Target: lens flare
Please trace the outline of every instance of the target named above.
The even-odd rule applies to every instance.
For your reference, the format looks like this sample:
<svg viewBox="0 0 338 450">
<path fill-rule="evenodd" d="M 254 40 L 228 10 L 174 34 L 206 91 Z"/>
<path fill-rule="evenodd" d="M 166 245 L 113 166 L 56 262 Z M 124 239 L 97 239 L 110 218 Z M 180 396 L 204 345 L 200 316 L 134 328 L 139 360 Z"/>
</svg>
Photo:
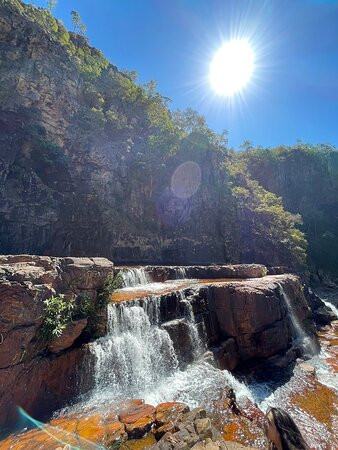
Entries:
<svg viewBox="0 0 338 450">
<path fill-rule="evenodd" d="M 254 61 L 255 59 L 253 50 L 249 43 L 245 40 L 240 39 L 238 40 L 233 40 L 226 43 L 218 50 L 213 59 L 210 68 L 210 82 L 215 92 L 220 95 L 227 96 L 231 96 L 243 89 L 250 79 L 254 68 Z"/>
<path fill-rule="evenodd" d="M 35 427 L 40 430 L 48 436 L 44 442 L 45 448 L 50 447 L 48 446 L 55 448 L 55 442 L 59 445 L 58 449 L 65 450 L 104 450 L 104 447 L 79 436 L 78 434 L 72 433 L 57 427 L 48 425 L 36 420 L 29 415 L 22 407 L 18 407 L 19 413 Z M 26 438 L 27 449 L 32 445 L 35 444 L 35 436 L 33 433 L 31 443 L 29 440 L 29 431 Z"/>
<path fill-rule="evenodd" d="M 201 182 L 201 171 L 200 167 L 196 162 L 192 161 L 186 161 L 178 166 L 174 172 L 171 179 L 171 190 L 176 197 L 183 199 L 187 199 L 191 197 L 196 193 L 200 186 Z"/>
</svg>

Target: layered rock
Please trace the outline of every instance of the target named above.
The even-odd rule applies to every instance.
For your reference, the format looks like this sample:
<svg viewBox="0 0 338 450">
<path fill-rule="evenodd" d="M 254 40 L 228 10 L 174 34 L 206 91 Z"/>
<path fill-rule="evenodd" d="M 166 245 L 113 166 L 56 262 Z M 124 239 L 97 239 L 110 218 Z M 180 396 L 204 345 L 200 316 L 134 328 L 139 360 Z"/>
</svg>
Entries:
<svg viewBox="0 0 338 450">
<path fill-rule="evenodd" d="M 51 421 L 45 425 L 45 430 L 32 430 L 22 434 L 12 436 L 0 443 L 0 450 L 25 446 L 31 448 L 35 447 L 57 449 L 60 441 L 72 445 L 87 448 L 88 445 L 100 445 L 105 447 L 123 445 L 140 448 L 164 449 L 168 450 L 176 448 L 193 448 L 197 450 L 206 448 L 210 450 L 225 449 L 231 448 L 236 449 L 247 448 L 235 442 L 230 442 L 229 435 L 225 443 L 220 432 L 213 424 L 212 419 L 203 408 L 196 408 L 190 411 L 189 406 L 183 403 L 175 402 L 162 403 L 155 407 L 145 404 L 143 400 L 127 400 L 111 409 L 106 415 L 94 414 L 86 416 L 78 416 L 62 417 Z M 238 442 L 246 443 L 255 439 L 264 440 L 262 431 L 256 420 L 252 428 L 257 430 L 250 433 L 243 428 L 242 435 Z M 224 406 L 224 415 L 229 423 L 241 425 L 241 421 L 249 420 L 240 413 L 236 417 L 229 406 Z M 250 417 L 249 422 L 255 419 Z M 237 437 L 233 435 L 234 441 Z"/>
<path fill-rule="evenodd" d="M 95 315 L 94 325 L 89 311 L 95 310 L 101 290 L 108 276 L 117 273 L 112 263 L 104 258 L 61 258 L 19 255 L 0 257 L 0 380 L 0 420 L 2 425 L 15 423 L 17 415 L 16 405 L 20 405 L 35 417 L 41 419 L 93 385 L 92 358 L 86 343 L 94 338 L 105 334 L 106 313 L 103 309 L 100 315 Z M 288 294 L 294 313 L 309 335 L 314 332 L 310 312 L 303 294 L 300 281 L 295 275 L 286 274 L 236 281 L 208 280 L 202 284 L 192 280 L 190 287 L 158 295 L 158 325 L 168 331 L 182 365 L 192 362 L 190 324 L 186 320 L 187 314 L 193 313 L 199 335 L 215 356 L 220 368 L 233 370 L 245 363 L 287 352 L 292 340 L 293 333 L 284 296 Z M 41 327 L 44 321 L 45 307 L 44 300 L 62 293 L 65 301 L 86 299 L 90 306 L 87 317 L 76 317 L 66 325 L 61 336 L 47 340 L 41 339 Z M 218 271 L 215 267 L 199 269 L 192 268 L 190 273 L 223 273 L 234 270 L 234 266 L 222 267 Z M 262 275 L 262 266 L 235 267 L 236 273 Z M 143 304 L 152 301 L 151 297 L 147 299 L 133 300 L 130 304 Z"/>
<path fill-rule="evenodd" d="M 64 294 L 65 301 L 74 298 L 82 298 L 85 294 L 87 299 L 94 307 L 98 299 L 98 293 L 103 286 L 108 275 L 112 273 L 113 263 L 103 258 L 55 258 L 24 255 L 0 256 L 0 380 L 0 396 L 1 400 L 0 423 L 13 423 L 17 414 L 16 405 L 20 405 L 29 412 L 37 412 L 41 416 L 61 406 L 80 391 L 80 375 L 78 371 L 87 352 L 85 348 L 74 348 L 74 342 L 86 331 L 87 317 L 69 323 L 61 336 L 53 340 L 45 340 L 41 332 L 44 316 L 44 301 L 54 295 Z M 90 385 L 91 374 L 84 371 L 82 387 Z M 86 340 L 90 339 L 90 333 L 99 332 L 104 333 L 104 322 L 94 330 L 90 330 Z"/>
<path fill-rule="evenodd" d="M 265 266 L 260 264 L 237 264 L 235 265 L 230 264 L 226 265 L 190 266 L 145 266 L 144 270 L 150 277 L 154 281 L 159 282 L 163 282 L 167 280 L 172 280 L 180 278 L 197 279 L 220 279 L 224 278 L 233 279 L 240 278 L 238 279 L 247 278 L 259 278 L 264 276 L 267 274 L 267 270 Z"/>
</svg>

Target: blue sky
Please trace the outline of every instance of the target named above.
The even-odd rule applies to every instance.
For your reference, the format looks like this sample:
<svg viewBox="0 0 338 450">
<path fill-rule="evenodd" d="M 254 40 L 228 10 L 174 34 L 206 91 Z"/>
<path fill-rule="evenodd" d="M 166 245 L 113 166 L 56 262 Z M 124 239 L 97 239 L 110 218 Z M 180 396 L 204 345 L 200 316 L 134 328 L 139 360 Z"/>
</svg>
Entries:
<svg viewBox="0 0 338 450">
<path fill-rule="evenodd" d="M 170 98 L 172 109 L 191 107 L 205 116 L 210 127 L 216 131 L 228 129 L 230 145 L 236 148 L 245 140 L 251 140 L 255 145 L 270 146 L 295 143 L 297 139 L 312 143 L 324 142 L 338 146 L 338 1 L 328 0 L 59 0 L 53 13 L 71 30 L 70 10 L 77 10 L 86 26 L 90 44 L 100 49 L 109 60 L 120 68 L 137 71 L 141 84 L 155 78 L 161 94 Z M 229 99 L 215 95 L 208 80 L 209 65 L 214 54 L 225 40 L 241 37 L 249 40 L 256 53 L 256 67 L 251 81 L 239 96 Z M 39 6 L 46 6 L 48 0 L 36 0 L 31 2 Z"/>
</svg>

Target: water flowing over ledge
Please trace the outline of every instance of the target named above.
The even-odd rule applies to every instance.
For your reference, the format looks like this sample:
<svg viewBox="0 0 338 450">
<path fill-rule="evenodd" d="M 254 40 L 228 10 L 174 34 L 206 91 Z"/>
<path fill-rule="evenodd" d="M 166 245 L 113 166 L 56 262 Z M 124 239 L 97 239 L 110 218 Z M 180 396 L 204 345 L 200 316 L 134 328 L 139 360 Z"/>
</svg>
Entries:
<svg viewBox="0 0 338 450">
<path fill-rule="evenodd" d="M 295 390 L 305 388 L 293 381 L 292 368 L 296 358 L 310 351 L 307 338 L 316 341 L 314 322 L 298 277 L 290 274 L 265 276 L 261 266 L 184 267 L 180 272 L 176 267 L 148 266 L 144 268 L 118 268 L 102 258 L 54 258 L 20 255 L 11 257 L 2 257 L 1 268 L 5 275 L 0 286 L 7 300 L 1 304 L 3 317 L 7 317 L 6 338 L 3 342 L 0 355 L 0 371 L 5 384 L 1 398 L 4 403 L 0 417 L 3 424 L 15 420 L 15 405 L 21 403 L 27 411 L 36 417 L 44 417 L 62 407 L 60 414 L 87 414 L 97 411 L 105 411 L 127 398 L 143 398 L 146 402 L 155 405 L 163 401 L 182 401 L 192 406 L 203 406 L 222 415 L 215 405 L 222 401 L 224 393 L 231 387 L 236 393 L 237 401 L 245 403 L 247 398 L 259 403 L 263 409 L 268 403 L 281 404 L 277 393 L 285 386 L 283 400 Z M 95 320 L 95 337 L 87 332 L 87 319 L 75 320 L 57 345 L 49 343 L 37 353 L 34 345 L 41 322 L 43 300 L 55 293 L 65 293 L 67 299 L 74 295 L 79 301 L 84 298 L 95 303 L 108 276 L 120 272 L 124 280 L 124 287 L 112 295 L 106 311 L 102 310 Z M 317 372 L 318 381 L 331 390 L 335 385 L 329 370 L 331 351 L 329 347 L 309 361 Z M 251 375 L 257 373 L 257 365 L 262 364 L 270 380 L 257 379 Z M 22 305 L 23 317 L 15 315 L 18 304 Z M 326 308 L 319 299 L 315 299 L 318 305 L 312 308 Z M 23 362 L 14 358 L 22 353 Z M 13 328 L 11 323 L 13 316 L 17 322 Z M 258 276 L 244 278 L 244 273 Z M 233 278 L 216 278 L 220 274 Z"/>
</svg>

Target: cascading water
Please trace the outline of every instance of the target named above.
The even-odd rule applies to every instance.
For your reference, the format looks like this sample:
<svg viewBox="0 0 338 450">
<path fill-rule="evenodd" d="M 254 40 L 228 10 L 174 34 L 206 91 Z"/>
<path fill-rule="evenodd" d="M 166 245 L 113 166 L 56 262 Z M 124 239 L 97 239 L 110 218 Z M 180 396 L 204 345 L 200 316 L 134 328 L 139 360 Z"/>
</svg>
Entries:
<svg viewBox="0 0 338 450">
<path fill-rule="evenodd" d="M 128 398 L 143 398 L 147 403 L 156 404 L 166 401 L 184 401 L 192 407 L 201 406 L 212 407 L 212 400 L 215 396 L 215 390 L 220 393 L 230 386 L 234 388 L 238 398 L 245 396 L 251 398 L 251 394 L 245 385 L 236 380 L 229 372 L 219 370 L 203 360 L 202 356 L 206 347 L 199 335 L 190 301 L 185 296 L 183 292 L 177 292 L 180 308 L 184 316 L 191 344 L 192 363 L 184 367 L 180 367 L 179 358 L 179 349 L 175 349 L 168 332 L 161 328 L 160 317 L 160 297 L 149 297 L 141 301 L 127 302 L 119 304 L 109 304 L 108 309 L 108 331 L 106 336 L 95 341 L 90 348 L 95 360 L 95 387 L 89 398 L 85 400 L 85 407 L 104 408 L 107 402 L 118 401 Z"/>
<path fill-rule="evenodd" d="M 296 315 L 293 309 L 291 301 L 288 295 L 281 284 L 279 284 L 280 291 L 286 305 L 291 322 L 294 332 L 294 343 L 299 344 L 302 348 L 305 355 L 312 356 L 317 353 L 317 347 L 314 341 L 305 331 L 302 325 Z"/>
<path fill-rule="evenodd" d="M 141 285 L 145 285 L 151 282 L 149 275 L 146 272 L 143 268 L 127 268 L 125 269 L 121 269 L 120 273 L 122 278 L 123 283 L 123 287 L 127 288 L 129 287 L 133 287 Z"/>
<path fill-rule="evenodd" d="M 335 306 L 330 302 L 326 300 L 322 299 L 322 300 L 324 303 L 336 316 L 338 319 L 338 308 Z"/>
<path fill-rule="evenodd" d="M 197 325 L 195 321 L 193 310 L 191 303 L 188 299 L 187 300 L 181 290 L 178 294 L 180 299 L 180 303 L 184 306 L 184 314 L 187 319 L 187 323 L 189 330 L 189 335 L 191 343 L 191 347 L 193 359 L 195 360 L 202 355 L 203 351 L 205 351 L 206 347 L 203 343 L 198 331 Z"/>
<path fill-rule="evenodd" d="M 178 267 L 174 269 L 175 274 L 175 278 L 178 279 L 185 279 L 187 278 L 186 269 L 183 267 Z"/>
<path fill-rule="evenodd" d="M 150 388 L 177 368 L 178 362 L 173 346 L 168 333 L 157 325 L 158 315 L 156 306 L 150 316 L 141 306 L 135 305 L 129 306 L 125 304 L 110 304 L 108 308 L 108 332 L 106 336 L 96 341 L 92 347 L 95 358 L 95 380 L 97 393 L 108 389 L 110 397 L 119 400 L 125 398 L 139 396 L 142 391 Z"/>
</svg>

